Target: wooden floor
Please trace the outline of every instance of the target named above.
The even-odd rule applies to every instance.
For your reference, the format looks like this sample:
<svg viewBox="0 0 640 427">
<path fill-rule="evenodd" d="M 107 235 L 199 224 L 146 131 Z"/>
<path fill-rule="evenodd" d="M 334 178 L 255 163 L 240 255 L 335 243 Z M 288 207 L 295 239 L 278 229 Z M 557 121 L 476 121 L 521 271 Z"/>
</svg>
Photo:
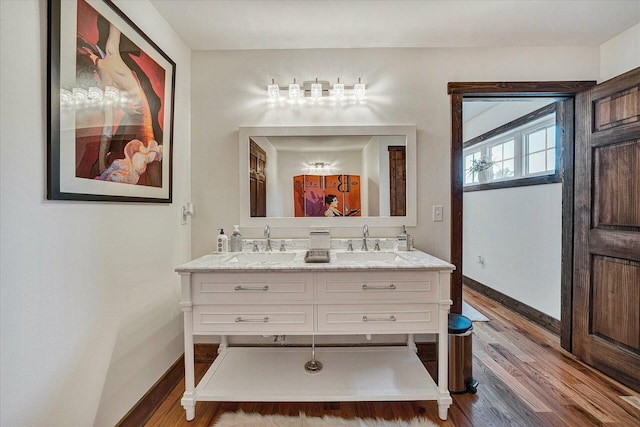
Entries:
<svg viewBox="0 0 640 427">
<path fill-rule="evenodd" d="M 333 415 L 343 417 L 378 417 L 386 419 L 409 419 L 416 416 L 426 417 L 442 426 L 529 426 L 533 427 L 554 426 L 640 426 L 640 409 L 628 402 L 640 403 L 640 395 L 583 364 L 561 348 L 558 337 L 465 287 L 463 299 L 492 320 L 474 323 L 474 338 L 473 376 L 479 381 L 477 394 L 454 395 L 447 422 L 438 419 L 436 402 L 347 402 L 317 403 L 260 403 L 198 402 L 196 406 L 196 419 L 187 423 L 180 401 L 184 388 L 183 382 L 177 386 L 145 425 L 150 426 L 174 426 L 209 427 L 225 412 L 239 410 L 264 414 L 297 415 L 300 411 L 310 416 Z M 197 381 L 208 368 L 208 364 L 196 364 Z M 625 400 L 621 396 L 633 396 Z M 435 367 L 428 366 L 431 373 Z"/>
</svg>

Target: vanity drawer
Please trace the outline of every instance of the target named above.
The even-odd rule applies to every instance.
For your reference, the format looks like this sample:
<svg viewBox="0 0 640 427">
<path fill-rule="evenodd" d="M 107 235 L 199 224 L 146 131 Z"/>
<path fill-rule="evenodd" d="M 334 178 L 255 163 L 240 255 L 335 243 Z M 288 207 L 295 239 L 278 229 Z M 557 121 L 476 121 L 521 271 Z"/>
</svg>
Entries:
<svg viewBox="0 0 640 427">
<path fill-rule="evenodd" d="M 438 304 L 375 304 L 353 305 L 326 305 L 320 304 L 318 308 L 318 332 L 382 333 L 386 332 L 399 333 L 438 332 Z"/>
<path fill-rule="evenodd" d="M 233 273 L 212 273 L 195 275 L 192 279 L 193 299 L 194 304 L 202 304 L 226 302 L 242 302 L 247 303 L 254 302 L 258 303 L 272 301 L 310 301 L 313 297 L 313 276 L 308 274 L 248 273 L 239 274 Z"/>
<path fill-rule="evenodd" d="M 269 333 L 313 332 L 313 305 L 293 304 L 281 305 L 269 304 L 267 305 L 216 305 L 194 306 L 193 311 L 194 333 L 210 332 L 221 333 L 248 333 L 252 334 Z"/>
<path fill-rule="evenodd" d="M 414 272 L 410 273 L 388 272 L 354 272 L 338 274 L 319 274 L 318 300 L 345 301 L 363 301 L 363 300 L 392 302 L 401 300 L 419 302 L 438 302 L 438 274 L 434 272 Z"/>
</svg>

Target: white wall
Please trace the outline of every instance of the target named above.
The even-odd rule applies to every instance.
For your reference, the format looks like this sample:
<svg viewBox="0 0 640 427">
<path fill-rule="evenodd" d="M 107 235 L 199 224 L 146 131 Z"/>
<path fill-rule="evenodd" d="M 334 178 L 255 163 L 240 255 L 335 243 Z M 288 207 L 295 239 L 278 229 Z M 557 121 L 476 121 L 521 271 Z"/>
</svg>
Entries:
<svg viewBox="0 0 640 427">
<path fill-rule="evenodd" d="M 631 70 L 640 67 L 640 22 L 638 24 L 608 41 L 604 43 L 600 47 L 600 82 L 607 80 Z"/>
<path fill-rule="evenodd" d="M 470 192 L 464 193 L 463 239 L 463 271 L 464 275 L 532 307 L 556 319 L 560 319 L 561 238 L 562 234 L 562 183 Z M 478 256 L 484 257 L 484 265 L 478 262 Z"/>
<path fill-rule="evenodd" d="M 232 160 L 238 157 L 238 126 L 389 124 L 417 124 L 418 226 L 409 230 L 417 247 L 447 260 L 450 252 L 450 99 L 447 93 L 447 82 L 459 81 L 596 80 L 599 74 L 599 47 L 572 47 L 563 48 L 405 49 L 350 49 L 239 51 L 201 51 L 192 53 L 192 135 L 195 142 L 192 148 L 192 170 L 193 198 L 198 212 L 193 223 L 193 256 L 200 256 L 214 249 L 215 227 L 228 227 L 239 222 L 239 211 L 237 164 Z M 339 75 L 342 82 L 354 82 L 360 75 L 368 86 L 367 103 L 333 108 L 327 106 L 269 107 L 265 95 L 266 85 L 273 78 L 280 83 L 311 78 L 332 79 Z M 302 228 L 272 229 L 272 237 L 305 237 L 309 230 Z M 445 222 L 431 222 L 432 205 L 443 205 Z M 370 230 L 372 237 L 395 236 L 399 230 L 395 228 Z M 333 236 L 359 236 L 361 229 L 333 229 Z M 246 237 L 261 237 L 262 228 L 241 230 Z"/>
<path fill-rule="evenodd" d="M 175 107 L 173 204 L 140 204 L 45 201 L 46 129 L 46 0 L 9 1 L 0 2 L 1 91 L 0 133 L 1 237 L 0 249 L 1 315 L 1 389 L 0 426 L 52 426 L 77 427 L 114 425 L 137 401 L 182 353 L 182 314 L 179 308 L 179 279 L 172 269 L 190 258 L 190 226 L 180 226 L 181 204 L 190 198 L 190 52 L 147 1 L 116 2 L 177 64 L 176 102 Z"/>
<path fill-rule="evenodd" d="M 465 120 L 465 111 L 467 111 L 467 107 L 476 102 L 463 102 L 463 120 L 464 124 L 463 133 L 463 137 L 464 141 L 468 141 L 501 126 L 543 107 L 553 102 L 553 99 L 547 99 L 543 101 L 526 101 L 522 102 L 515 100 L 507 102 L 498 102 L 492 107 L 470 120 Z"/>
</svg>

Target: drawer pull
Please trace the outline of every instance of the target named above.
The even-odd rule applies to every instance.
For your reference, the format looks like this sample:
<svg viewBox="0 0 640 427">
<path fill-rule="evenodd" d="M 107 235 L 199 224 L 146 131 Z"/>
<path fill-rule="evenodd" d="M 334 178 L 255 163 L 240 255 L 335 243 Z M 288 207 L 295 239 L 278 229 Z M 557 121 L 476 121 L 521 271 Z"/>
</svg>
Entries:
<svg viewBox="0 0 640 427">
<path fill-rule="evenodd" d="M 362 287 L 363 290 L 395 290 L 396 288 L 395 284 L 377 286 L 373 286 L 365 284 L 363 284 Z"/>
<path fill-rule="evenodd" d="M 265 317 L 262 319 L 244 319 L 241 317 L 237 317 L 235 320 L 236 323 L 244 322 L 247 323 L 268 323 L 269 319 L 269 317 Z"/>
<path fill-rule="evenodd" d="M 395 316 L 391 315 L 387 318 L 367 318 L 369 317 L 365 315 L 364 314 L 362 318 L 363 322 L 395 322 L 396 320 Z"/>
<path fill-rule="evenodd" d="M 254 287 L 250 287 L 242 286 L 239 285 L 234 288 L 237 291 L 268 291 L 269 286 L 267 285 Z"/>
</svg>

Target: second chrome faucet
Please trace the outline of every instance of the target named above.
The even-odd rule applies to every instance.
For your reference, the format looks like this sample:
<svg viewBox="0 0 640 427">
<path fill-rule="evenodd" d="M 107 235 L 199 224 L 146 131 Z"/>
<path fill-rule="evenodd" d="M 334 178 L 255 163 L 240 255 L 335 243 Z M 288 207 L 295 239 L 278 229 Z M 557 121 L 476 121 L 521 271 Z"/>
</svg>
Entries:
<svg viewBox="0 0 640 427">
<path fill-rule="evenodd" d="M 270 234 L 270 229 L 269 225 L 265 225 L 264 232 L 264 236 L 266 239 L 265 251 L 272 251 L 271 241 Z"/>
<path fill-rule="evenodd" d="M 367 242 L 367 237 L 369 237 L 369 233 L 368 226 L 367 224 L 364 224 L 363 229 L 363 235 L 362 246 L 361 250 L 364 251 L 368 251 Z"/>
</svg>

